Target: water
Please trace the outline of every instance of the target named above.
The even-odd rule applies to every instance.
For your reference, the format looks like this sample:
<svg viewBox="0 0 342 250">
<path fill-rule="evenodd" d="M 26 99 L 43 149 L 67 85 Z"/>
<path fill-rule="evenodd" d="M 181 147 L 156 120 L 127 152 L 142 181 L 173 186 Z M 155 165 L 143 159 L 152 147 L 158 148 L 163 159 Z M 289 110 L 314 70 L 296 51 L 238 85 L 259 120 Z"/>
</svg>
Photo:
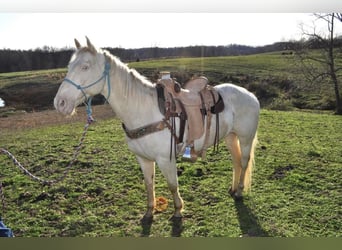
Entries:
<svg viewBox="0 0 342 250">
<path fill-rule="evenodd" d="M 0 107 L 4 107 L 5 105 L 5 104 L 4 100 L 0 98 Z"/>
</svg>

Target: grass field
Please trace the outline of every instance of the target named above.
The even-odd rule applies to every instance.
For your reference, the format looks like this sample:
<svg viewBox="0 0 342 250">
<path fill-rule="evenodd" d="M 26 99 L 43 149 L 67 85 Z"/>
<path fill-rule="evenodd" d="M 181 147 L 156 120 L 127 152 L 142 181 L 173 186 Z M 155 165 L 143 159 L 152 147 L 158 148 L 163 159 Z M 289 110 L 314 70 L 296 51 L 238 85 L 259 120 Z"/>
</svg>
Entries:
<svg viewBox="0 0 342 250">
<path fill-rule="evenodd" d="M 0 154 L 0 178 L 4 185 L 6 209 L 3 215 L 6 225 L 12 228 L 16 236 L 172 236 L 226 236 L 230 237 L 269 236 L 342 236 L 342 184 L 341 180 L 342 168 L 342 118 L 327 112 L 301 112 L 297 109 L 333 109 L 334 100 L 332 87 L 327 84 L 311 85 L 303 77 L 291 55 L 285 56 L 278 52 L 247 56 L 204 58 L 181 58 L 145 61 L 130 63 L 130 67 L 134 68 L 151 80 L 156 80 L 159 71 L 169 70 L 181 83 L 193 75 L 206 75 L 211 83 L 231 82 L 245 87 L 256 94 L 264 108 L 261 113 L 259 131 L 259 142 L 256 153 L 256 166 L 251 193 L 245 195 L 243 202 L 235 202 L 228 194 L 232 176 L 232 167 L 230 155 L 222 143 L 217 154 L 209 150 L 206 162 L 198 161 L 194 164 L 178 162 L 180 191 L 185 202 L 184 220 L 182 224 L 169 222 L 173 209 L 173 204 L 165 180 L 157 169 L 156 184 L 156 196 L 165 196 L 169 201 L 169 208 L 164 212 L 155 214 L 153 224 L 149 227 L 140 223 L 146 207 L 146 193 L 141 171 L 133 154 L 128 151 L 120 122 L 110 112 L 94 107 L 95 116 L 100 119 L 91 127 L 82 153 L 64 181 L 50 187 L 33 182 L 21 173 L 6 156 Z M 53 98 L 59 85 L 66 73 L 66 69 L 50 70 L 0 74 L 0 97 L 4 99 L 7 106 L 0 109 L 0 146 L 9 150 L 34 173 L 45 178 L 55 178 L 61 175 L 69 161 L 83 130 L 82 113 L 65 123 L 51 111 L 17 114 L 19 110 L 33 111 L 51 108 Z M 284 112 L 275 110 L 289 110 Z"/>
<path fill-rule="evenodd" d="M 129 65 L 145 75 L 156 81 L 159 71 L 171 71 L 176 78 L 182 83 L 194 75 L 206 75 L 212 84 L 216 84 L 226 82 L 230 82 L 246 88 L 257 95 L 262 107 L 278 110 L 309 109 L 329 110 L 334 109 L 335 102 L 333 89 L 332 85 L 326 82 L 313 83 L 304 77 L 302 69 L 299 64 L 294 55 L 283 55 L 281 51 L 276 52 L 242 56 L 195 58 L 184 58 L 155 60 L 131 63 Z M 337 59 L 337 64 L 341 65 L 342 61 Z M 314 51 L 311 53 L 318 53 Z"/>
<path fill-rule="evenodd" d="M 179 82 L 183 83 L 194 75 L 203 75 L 207 77 L 212 85 L 225 82 L 230 82 L 244 87 L 256 94 L 264 108 L 279 110 L 310 109 L 323 110 L 333 110 L 335 106 L 335 99 L 332 85 L 326 82 L 321 82 L 317 84 L 312 84 L 305 79 L 293 55 L 284 55 L 280 52 L 243 56 L 214 57 L 202 58 L 180 58 L 155 60 L 135 62 L 130 63 L 129 66 L 136 69 L 142 74 L 151 80 L 155 82 L 159 76 L 159 72 L 166 70 L 172 72 L 172 76 L 177 78 Z M 54 96 L 66 73 L 66 69 L 57 69 L 55 70 L 32 71 L 26 72 L 4 73 L 0 74 L 0 96 L 9 106 L 28 111 L 45 109 L 52 106 Z M 342 65 L 342 61 L 338 61 L 338 65 Z"/>
<path fill-rule="evenodd" d="M 198 161 L 194 164 L 178 162 L 180 191 L 185 202 L 184 219 L 182 225 L 173 223 L 169 221 L 173 211 L 173 204 L 164 179 L 158 170 L 156 178 L 156 195 L 166 197 L 170 204 L 166 211 L 156 214 L 151 227 L 141 226 L 140 221 L 146 208 L 146 195 L 142 174 L 133 154 L 128 151 L 120 122 L 114 118 L 100 120 L 91 127 L 82 153 L 66 179 L 62 182 L 50 187 L 35 183 L 19 172 L 6 156 L 0 156 L 1 177 L 4 187 L 7 208 L 3 215 L 5 222 L 14 232 L 16 236 L 163 236 L 179 235 L 184 237 L 197 236 L 225 236 L 229 237 L 250 236 L 342 236 L 341 182 L 342 168 L 342 118 L 328 113 L 288 112 L 262 110 L 259 128 L 259 142 L 256 152 L 256 167 L 253 177 L 252 193 L 246 195 L 243 202 L 235 202 L 228 194 L 232 171 L 230 157 L 224 145 L 220 145 L 218 154 L 209 150 L 206 162 Z M 63 125 L 52 125 L 30 129 L 0 131 L 0 147 L 5 147 L 17 156 L 19 160 L 35 174 L 49 178 L 60 176 L 72 155 L 73 149 L 77 144 L 83 128 L 83 123 L 76 122 Z"/>
</svg>

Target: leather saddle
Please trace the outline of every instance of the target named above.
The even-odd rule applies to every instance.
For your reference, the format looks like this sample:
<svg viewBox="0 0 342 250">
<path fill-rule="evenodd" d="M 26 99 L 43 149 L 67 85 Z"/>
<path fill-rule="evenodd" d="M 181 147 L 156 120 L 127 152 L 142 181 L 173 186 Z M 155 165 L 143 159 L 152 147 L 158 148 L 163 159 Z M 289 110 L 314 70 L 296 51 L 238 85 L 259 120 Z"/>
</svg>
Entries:
<svg viewBox="0 0 342 250">
<path fill-rule="evenodd" d="M 224 103 L 221 96 L 219 94 L 214 88 L 208 85 L 208 79 L 205 77 L 198 77 L 190 80 L 183 85 L 183 87 L 175 80 L 169 77 L 169 75 L 158 80 L 157 84 L 158 102 L 160 110 L 167 120 L 177 117 L 180 119 L 179 137 L 177 139 L 178 143 L 182 143 L 185 129 L 187 129 L 187 135 L 186 144 L 193 148 L 194 140 L 201 138 L 205 133 L 205 116 L 208 116 L 207 122 L 206 131 L 210 130 L 210 120 L 212 114 L 217 114 L 223 111 L 224 107 Z M 176 128 L 171 128 L 171 132 L 175 135 Z M 217 129 L 216 133 L 218 133 L 218 125 Z M 188 128 L 185 128 L 186 123 Z M 172 124 L 175 124 L 173 120 Z"/>
</svg>

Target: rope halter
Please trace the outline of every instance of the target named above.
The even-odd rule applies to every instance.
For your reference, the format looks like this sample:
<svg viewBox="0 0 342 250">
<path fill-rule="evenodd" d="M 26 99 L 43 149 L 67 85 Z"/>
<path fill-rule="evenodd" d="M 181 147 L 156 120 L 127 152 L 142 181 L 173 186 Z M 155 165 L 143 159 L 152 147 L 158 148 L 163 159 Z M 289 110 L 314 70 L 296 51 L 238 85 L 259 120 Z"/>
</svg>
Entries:
<svg viewBox="0 0 342 250">
<path fill-rule="evenodd" d="M 83 96 L 84 94 L 85 100 L 86 110 L 88 118 L 88 123 L 90 123 L 94 121 L 92 117 L 92 110 L 91 106 L 92 96 L 88 97 L 85 91 L 87 89 L 95 85 L 105 79 L 107 80 L 108 94 L 106 99 L 108 102 L 110 95 L 111 90 L 110 79 L 110 63 L 106 61 L 104 70 L 100 78 L 92 83 L 88 84 L 89 85 L 82 86 L 79 84 L 68 78 L 64 78 L 63 82 L 64 81 L 72 85 L 82 92 Z"/>
</svg>

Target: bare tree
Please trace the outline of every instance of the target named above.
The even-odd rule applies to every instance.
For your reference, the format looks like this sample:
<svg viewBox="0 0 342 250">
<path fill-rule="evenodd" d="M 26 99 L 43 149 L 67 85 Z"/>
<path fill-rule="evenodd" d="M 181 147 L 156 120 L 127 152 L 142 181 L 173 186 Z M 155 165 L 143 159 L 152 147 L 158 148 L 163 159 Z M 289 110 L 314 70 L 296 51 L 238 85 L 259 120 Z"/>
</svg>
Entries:
<svg viewBox="0 0 342 250">
<path fill-rule="evenodd" d="M 340 21 L 342 22 L 342 13 L 336 13 L 336 18 Z"/>
<path fill-rule="evenodd" d="M 337 58 L 341 56 L 342 52 L 341 47 L 337 49 L 337 39 L 335 31 L 336 22 L 342 22 L 342 13 L 332 13 L 328 14 L 314 14 L 315 20 L 314 25 L 309 32 L 302 24 L 302 33 L 306 38 L 301 49 L 296 53 L 304 70 L 303 73 L 313 82 L 321 81 L 328 79 L 332 85 L 334 90 L 336 102 L 336 114 L 342 115 L 342 103 L 339 87 L 339 81 L 338 77 L 342 67 L 336 64 Z M 317 30 L 316 22 L 325 22 L 327 32 L 321 32 Z M 309 49 L 313 48 L 321 50 L 321 53 L 315 53 Z"/>
</svg>

